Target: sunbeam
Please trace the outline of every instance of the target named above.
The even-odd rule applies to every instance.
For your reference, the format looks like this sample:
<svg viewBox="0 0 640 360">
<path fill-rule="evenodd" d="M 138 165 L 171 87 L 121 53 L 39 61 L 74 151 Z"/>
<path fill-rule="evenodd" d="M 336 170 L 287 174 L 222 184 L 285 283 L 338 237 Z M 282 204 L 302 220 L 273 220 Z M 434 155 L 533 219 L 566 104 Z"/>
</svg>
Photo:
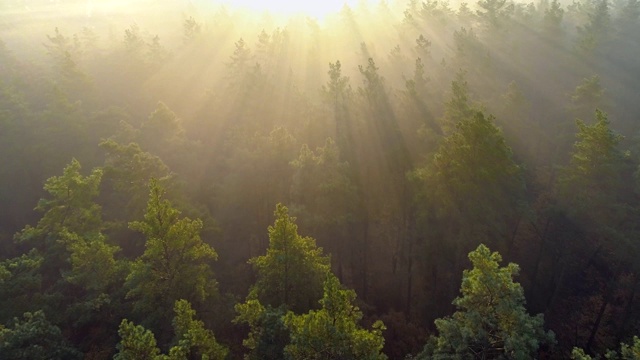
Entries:
<svg viewBox="0 0 640 360">
<path fill-rule="evenodd" d="M 308 16 L 322 21 L 326 16 L 337 12 L 345 5 L 353 5 L 358 2 L 355 0 L 336 0 L 314 1 L 295 1 L 281 0 L 273 1 L 251 0 L 221 0 L 221 3 L 226 5 L 231 8 L 248 10 L 255 12 L 268 12 L 276 16 L 286 16 L 299 15 Z"/>
</svg>

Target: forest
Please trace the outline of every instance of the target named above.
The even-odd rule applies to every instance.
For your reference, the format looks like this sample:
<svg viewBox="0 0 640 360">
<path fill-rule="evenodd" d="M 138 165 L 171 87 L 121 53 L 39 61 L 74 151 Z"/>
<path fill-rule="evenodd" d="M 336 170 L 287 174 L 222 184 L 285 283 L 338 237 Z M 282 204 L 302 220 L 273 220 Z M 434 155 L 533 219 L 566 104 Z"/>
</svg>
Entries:
<svg viewBox="0 0 640 360">
<path fill-rule="evenodd" d="M 471 0 L 385 0 L 349 2 L 320 18 L 301 13 L 282 14 L 202 0 L 0 0 L 0 359 L 150 359 L 640 359 L 640 119 L 640 2 L 636 0 Z"/>
</svg>

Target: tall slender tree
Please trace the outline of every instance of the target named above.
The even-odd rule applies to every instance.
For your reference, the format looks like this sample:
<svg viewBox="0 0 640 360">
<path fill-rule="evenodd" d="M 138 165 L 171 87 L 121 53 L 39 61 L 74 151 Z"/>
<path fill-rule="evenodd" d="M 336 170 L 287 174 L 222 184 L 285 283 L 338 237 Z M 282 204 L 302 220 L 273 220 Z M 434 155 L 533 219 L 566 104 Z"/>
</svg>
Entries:
<svg viewBox="0 0 640 360">
<path fill-rule="evenodd" d="M 277 204 L 275 212 L 275 222 L 268 228 L 269 238 L 269 247 L 266 254 L 249 260 L 258 273 L 258 278 L 248 297 L 258 299 L 261 303 L 275 307 L 282 305 L 296 313 L 303 312 L 315 307 L 322 294 L 322 284 L 329 271 L 329 257 L 324 255 L 321 248 L 316 247 L 315 240 L 309 237 L 303 237 L 298 234 L 295 219 L 289 216 L 288 208 L 281 204 Z"/>
<path fill-rule="evenodd" d="M 158 334 L 163 340 L 169 330 L 168 320 L 174 301 L 181 299 L 186 299 L 193 303 L 200 305 L 207 303 L 217 295 L 217 283 L 213 275 L 212 264 L 217 258 L 217 253 L 210 245 L 202 241 L 200 234 L 203 224 L 199 219 L 180 218 L 180 213 L 165 197 L 165 191 L 156 180 L 152 179 L 149 185 L 150 191 L 146 214 L 144 220 L 131 222 L 129 227 L 140 232 L 146 237 L 145 251 L 132 265 L 132 269 L 126 280 L 126 285 L 128 289 L 127 298 L 135 300 L 134 309 L 140 314 L 146 317 L 145 323 L 160 329 Z"/>
</svg>

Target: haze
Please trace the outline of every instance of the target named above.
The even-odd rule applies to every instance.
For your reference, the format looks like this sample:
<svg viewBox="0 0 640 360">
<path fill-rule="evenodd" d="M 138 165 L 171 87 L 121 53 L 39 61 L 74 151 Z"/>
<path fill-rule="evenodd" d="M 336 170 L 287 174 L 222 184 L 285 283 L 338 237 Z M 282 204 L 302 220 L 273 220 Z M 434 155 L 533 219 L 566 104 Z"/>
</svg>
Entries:
<svg viewBox="0 0 640 360">
<path fill-rule="evenodd" d="M 229 358 L 414 358 L 497 358 L 577 358 L 640 345 L 639 267 L 640 161 L 640 3 L 636 0 L 598 0 L 514 2 L 508 0 L 448 1 L 314 1 L 282 2 L 154 0 L 120 1 L 25 0 L 0 2 L 0 358 L 38 349 L 39 339 L 46 339 L 61 359 L 127 359 L 139 344 L 154 355 Z"/>
</svg>

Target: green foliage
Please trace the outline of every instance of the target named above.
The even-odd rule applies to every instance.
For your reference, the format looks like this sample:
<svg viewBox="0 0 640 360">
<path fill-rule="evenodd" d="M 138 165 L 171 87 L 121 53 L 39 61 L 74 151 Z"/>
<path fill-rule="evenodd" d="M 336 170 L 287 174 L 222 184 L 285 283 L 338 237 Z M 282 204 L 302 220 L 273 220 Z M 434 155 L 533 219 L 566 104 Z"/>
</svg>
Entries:
<svg viewBox="0 0 640 360">
<path fill-rule="evenodd" d="M 292 187 L 292 196 L 302 212 L 305 223 L 311 224 L 314 229 L 327 231 L 346 224 L 352 215 L 353 210 L 352 205 L 355 201 L 355 188 L 349 175 L 350 167 L 347 162 L 341 161 L 339 149 L 336 144 L 331 138 L 327 138 L 323 147 L 317 148 L 315 152 L 309 149 L 305 143 L 302 147 L 298 158 L 291 162 L 295 170 Z"/>
<path fill-rule="evenodd" d="M 18 89 L 8 83 L 10 74 L 4 74 L 0 67 L 0 119 L 0 151 L 3 155 L 0 159 L 0 197 L 3 207 L 0 211 L 3 221 L 0 221 L 0 231 L 14 232 L 15 230 L 8 226 L 13 223 L 18 226 L 23 226 L 21 215 L 26 212 L 32 210 L 32 200 L 26 201 L 28 194 L 32 195 L 30 190 L 20 188 L 25 185 L 26 180 L 36 180 L 26 178 L 25 174 L 29 166 L 24 166 L 33 159 L 23 151 L 32 145 L 32 133 L 29 129 L 32 124 L 33 116 L 27 105 L 25 97 Z M 0 42 L 0 63 L 9 65 L 13 59 L 4 52 L 2 42 Z"/>
<path fill-rule="evenodd" d="M 106 327 L 113 322 L 113 311 L 119 311 L 120 304 L 118 291 L 125 277 L 127 261 L 116 261 L 115 254 L 120 250 L 118 246 L 108 244 L 102 231 L 101 207 L 93 201 L 98 195 L 102 173 L 102 169 L 95 169 L 87 177 L 80 175 L 80 163 L 75 159 L 63 170 L 63 175 L 49 178 L 43 187 L 51 196 L 40 200 L 36 209 L 45 212 L 35 228 L 28 226 L 15 237 L 20 241 L 30 243 L 36 248 L 29 254 L 13 260 L 9 265 L 12 275 L 0 292 L 13 293 L 13 301 L 32 300 L 24 305 L 15 306 L 16 310 L 26 311 L 41 308 L 46 309 L 54 321 L 65 325 L 64 332 L 82 331 L 82 327 L 99 323 Z M 104 334 L 96 330 L 83 336 L 83 341 L 76 343 L 80 348 L 104 338 Z M 18 290 L 11 288 L 19 285 L 23 287 Z M 64 312 L 59 308 L 64 303 Z"/>
<path fill-rule="evenodd" d="M 11 277 L 11 273 L 6 267 L 3 263 L 1 266 L 0 264 L 0 285 L 2 285 Z"/>
<path fill-rule="evenodd" d="M 541 344 L 554 342 L 553 332 L 544 332 L 542 315 L 533 316 L 527 315 L 523 290 L 519 283 L 513 281 L 513 277 L 519 273 L 519 267 L 512 263 L 500 268 L 501 257 L 497 252 L 491 253 L 487 246 L 481 245 L 475 250 L 468 254 L 474 268 L 464 271 L 461 289 L 462 296 L 455 299 L 453 303 L 459 309 L 451 317 L 435 320 L 439 335 L 431 338 L 420 358 L 432 359 L 516 359 L 535 358 L 537 350 Z"/>
<path fill-rule="evenodd" d="M 337 111 L 339 105 L 345 102 L 350 93 L 349 77 L 342 75 L 341 61 L 337 61 L 334 63 L 329 63 L 330 70 L 328 72 L 329 80 L 326 84 L 322 86 L 322 90 L 327 102 L 335 107 Z"/>
<path fill-rule="evenodd" d="M 246 43 L 242 37 L 235 44 L 235 49 L 231 58 L 231 62 L 226 65 L 229 67 L 231 73 L 236 76 L 242 74 L 250 65 L 249 63 L 251 59 L 251 51 Z"/>
<path fill-rule="evenodd" d="M 54 198 L 40 200 L 35 210 L 46 212 L 38 225 L 53 231 L 58 230 L 63 227 L 70 231 L 78 233 L 89 233 L 100 227 L 100 206 L 92 201 L 98 194 L 99 185 L 102 177 L 102 169 L 94 169 L 89 176 L 83 177 L 80 173 L 81 164 L 74 159 L 64 170 L 62 176 L 49 178 L 43 188 Z"/>
<path fill-rule="evenodd" d="M 194 319 L 196 312 L 192 308 L 190 303 L 185 300 L 177 300 L 174 307 L 175 316 L 173 322 L 176 337 L 178 340 L 178 344 L 171 348 L 169 354 L 169 359 L 182 359 L 197 358 L 214 360 L 215 359 L 224 359 L 227 355 L 228 351 L 225 347 L 218 344 L 212 331 L 205 329 L 202 321 Z"/>
<path fill-rule="evenodd" d="M 290 217 L 286 206 L 279 203 L 276 207 L 274 224 L 268 227 L 270 243 L 266 254 L 249 260 L 258 273 L 258 279 L 252 287 L 245 303 L 237 304 L 235 308 L 238 315 L 233 322 L 249 324 L 250 330 L 249 337 L 242 342 L 250 350 L 247 359 L 282 359 L 284 346 L 289 343 L 289 332 L 282 321 L 286 310 L 292 310 L 298 314 L 313 308 L 322 295 L 322 285 L 330 270 L 329 258 L 322 255 L 322 248 L 316 247 L 314 238 L 299 236 L 294 218 Z"/>
<path fill-rule="evenodd" d="M 473 118 L 476 112 L 471 104 L 469 96 L 469 86 L 465 78 L 465 72 L 458 72 L 454 81 L 452 82 L 451 87 L 452 94 L 450 99 L 445 104 L 445 114 L 444 118 L 446 122 L 446 126 L 450 128 L 454 126 L 458 123 Z"/>
<path fill-rule="evenodd" d="M 597 0 L 592 3 L 592 8 L 588 15 L 588 22 L 582 26 L 578 27 L 579 39 L 578 45 L 579 49 L 587 53 L 594 50 L 604 42 L 609 39 L 609 35 L 611 26 L 610 12 L 609 10 L 610 4 L 609 0 Z"/>
<path fill-rule="evenodd" d="M 564 8 L 563 10 L 560 3 L 558 0 L 554 0 L 550 3 L 548 8 L 544 10 L 544 17 L 543 19 L 545 27 L 545 30 L 549 36 L 550 35 L 557 36 L 561 27 L 562 22 L 564 15 Z"/>
<path fill-rule="evenodd" d="M 481 0 L 477 3 L 480 8 L 477 12 L 478 17 L 492 28 L 497 28 L 503 26 L 505 23 L 513 13 L 514 9 L 513 4 L 504 0 Z"/>
<path fill-rule="evenodd" d="M 25 312 L 37 309 L 42 280 L 40 269 L 44 258 L 35 250 L 33 250 L 28 253 L 15 258 L 5 260 L 0 262 L 0 324 L 4 323 L 10 319 Z"/>
<path fill-rule="evenodd" d="M 141 75 L 146 76 L 152 72 L 152 70 L 157 70 L 162 63 L 169 57 L 169 53 L 160 43 L 159 35 L 152 36 L 150 40 L 145 39 L 146 36 L 142 32 L 137 24 L 134 24 L 124 31 L 124 39 L 123 43 L 125 60 L 128 66 L 127 72 L 137 77 Z"/>
<path fill-rule="evenodd" d="M 28 312 L 23 315 L 23 319 L 15 318 L 12 324 L 7 328 L 0 327 L 0 356 L 5 359 L 26 360 L 63 360 L 82 359 L 81 354 L 67 343 L 58 327 L 51 324 L 46 318 L 45 313 L 41 311 L 37 311 L 33 313 Z"/>
<path fill-rule="evenodd" d="M 231 57 L 230 62 L 226 63 L 228 71 L 227 73 L 228 89 L 238 96 L 247 96 L 253 88 L 259 85 L 259 83 L 262 77 L 262 69 L 260 63 L 253 63 L 254 57 L 249 47 L 243 38 L 240 38 L 235 44 L 235 49 Z"/>
<path fill-rule="evenodd" d="M 134 323 L 124 319 L 119 326 L 118 333 L 121 339 L 117 346 L 118 352 L 114 357 L 114 360 L 155 360 L 159 358 L 160 351 L 157 346 L 155 337 L 152 332 L 139 325 L 135 325 Z"/>
<path fill-rule="evenodd" d="M 580 84 L 575 88 L 572 94 L 570 94 L 570 109 L 575 117 L 579 119 L 583 119 L 591 116 L 596 109 L 601 108 L 605 105 L 604 96 L 605 91 L 601 84 L 600 76 L 594 75 L 588 78 L 584 78 Z"/>
<path fill-rule="evenodd" d="M 262 359 L 278 360 L 284 358 L 284 348 L 290 341 L 289 330 L 285 327 L 283 318 L 286 313 L 285 307 L 281 306 L 277 308 L 273 308 L 270 306 L 264 307 L 258 300 L 250 299 L 245 302 L 240 304 L 236 304 L 235 309 L 238 315 L 233 322 L 237 324 L 241 323 L 245 323 L 249 326 L 250 330 L 248 337 L 243 340 L 243 345 L 251 351 L 244 357 L 249 360 L 264 360 Z"/>
<path fill-rule="evenodd" d="M 322 248 L 316 247 L 315 240 L 309 237 L 303 237 L 298 234 L 295 219 L 289 216 L 287 207 L 281 204 L 277 204 L 275 212 L 275 223 L 268 228 L 269 238 L 269 247 L 266 255 L 253 258 L 248 262 L 254 266 L 258 274 L 258 278 L 250 293 L 249 298 L 258 299 L 261 303 L 275 307 L 282 305 L 293 311 L 298 313 L 306 311 L 314 307 L 314 303 L 322 296 L 322 284 L 329 271 L 329 258 L 322 255 Z"/>
<path fill-rule="evenodd" d="M 80 174 L 81 164 L 74 158 L 71 163 L 64 168 L 63 175 L 49 178 L 45 183 L 44 188 L 50 195 L 50 199 L 41 199 L 35 209 L 45 213 L 39 221 L 36 228 L 28 226 L 20 233 L 16 235 L 17 240 L 26 241 L 43 236 L 58 234 L 64 230 L 82 235 L 94 234 L 101 229 L 101 207 L 93 201 L 98 194 L 100 182 L 103 174 L 102 169 L 94 169 L 91 174 L 85 177 Z"/>
<path fill-rule="evenodd" d="M 622 137 L 611 130 L 607 115 L 599 110 L 596 110 L 596 123 L 589 125 L 580 120 L 575 121 L 578 127 L 577 140 L 574 146 L 569 166 L 563 169 L 559 181 L 559 187 L 560 195 L 568 209 L 577 216 L 586 217 L 596 224 L 612 224 L 617 222 L 607 221 L 620 215 L 621 187 L 625 156 L 618 147 Z"/>
<path fill-rule="evenodd" d="M 415 171 L 414 175 L 424 187 L 422 193 L 425 198 L 425 203 L 441 221 L 454 222 L 460 224 L 449 230 L 459 229 L 456 241 L 467 240 L 481 236 L 484 241 L 488 241 L 493 235 L 505 238 L 507 221 L 518 212 L 519 203 L 524 195 L 524 185 L 521 168 L 512 160 L 512 151 L 506 143 L 501 130 L 497 128 L 492 117 L 486 117 L 479 111 L 473 117 L 464 119 L 457 123 L 455 132 L 445 138 L 429 165 Z"/>
<path fill-rule="evenodd" d="M 187 298 L 206 323 L 225 330 L 223 339 L 239 348 L 242 327 L 230 329 L 231 305 L 258 279 L 245 303 L 238 305 L 238 322 L 249 325 L 251 358 L 285 358 L 284 348 L 292 339 L 282 319 L 288 309 L 299 314 L 318 309 L 329 252 L 339 278 L 356 286 L 373 316 L 397 308 L 395 329 L 423 326 L 448 313 L 468 254 L 481 240 L 510 258 L 522 260 L 533 309 L 546 312 L 560 338 L 559 356 L 566 356 L 573 344 L 586 345 L 587 353 L 609 347 L 638 324 L 638 194 L 632 174 L 638 167 L 638 156 L 625 156 L 626 141 L 616 140 L 612 150 L 606 150 L 608 138 L 590 133 L 594 108 L 607 109 L 612 124 L 629 138 L 638 128 L 639 0 L 547 0 L 519 3 L 509 0 L 481 0 L 453 5 L 440 0 L 381 1 L 377 6 L 364 1 L 328 18 L 326 24 L 297 15 L 290 21 L 270 15 L 249 18 L 242 13 L 192 0 L 183 6 L 113 6 L 104 2 L 70 0 L 0 1 L 0 259 L 0 324 L 39 308 L 90 359 L 109 359 L 118 339 L 115 330 L 123 317 L 150 328 L 165 356 L 198 358 L 202 348 L 177 346 L 182 336 L 172 339 L 172 301 Z M 325 250 L 313 254 L 315 243 L 292 246 L 300 237 L 277 232 L 280 244 L 266 254 L 268 228 L 276 202 L 286 203 L 304 235 L 312 235 Z M 215 267 L 229 300 L 223 305 L 213 299 L 212 260 L 209 211 L 220 221 L 221 263 Z M 156 205 L 161 208 L 165 197 L 184 213 L 146 211 L 155 221 L 144 219 L 151 177 L 168 191 Z M 569 165 L 559 172 L 557 160 L 571 145 L 564 130 L 574 124 L 567 114 L 583 119 L 578 142 Z M 387 356 L 401 358 L 423 340 L 411 329 L 399 333 Z M 418 162 L 417 189 L 410 187 L 404 175 Z M 185 303 L 181 312 L 185 324 L 200 325 Z M 494 126 L 488 113 L 477 115 L 484 106 L 495 113 L 504 135 Z M 65 174 L 58 173 L 74 155 L 87 169 L 70 164 Z M 106 151 L 104 174 L 92 170 Z M 499 96 L 510 82 L 518 82 L 506 97 Z M 194 338 L 209 338 L 205 330 L 195 330 Z M 94 144 L 106 139 L 100 153 Z M 31 208 L 43 196 L 35 214 Z"/>
<path fill-rule="evenodd" d="M 405 117 L 413 119 L 417 119 L 422 123 L 420 128 L 418 129 L 418 133 L 423 140 L 430 145 L 436 144 L 435 135 L 442 135 L 442 131 L 441 124 L 437 123 L 430 108 L 431 104 L 427 105 L 427 100 L 430 96 L 430 90 L 427 85 L 431 80 L 426 74 L 425 66 L 422 57 L 416 58 L 413 76 L 405 81 L 405 88 L 402 92 L 404 99 Z M 426 41 L 421 35 L 417 41 L 420 45 L 420 39 Z M 427 50 L 416 52 L 423 53 Z"/>
<path fill-rule="evenodd" d="M 159 102 L 154 110 L 141 126 L 140 131 L 140 141 L 143 145 L 145 149 L 149 149 L 153 154 L 161 154 L 166 153 L 167 147 L 178 145 L 185 141 L 184 132 L 180 120 L 174 112 L 162 102 Z"/>
<path fill-rule="evenodd" d="M 592 357 L 586 354 L 583 349 L 577 348 L 574 347 L 571 354 L 571 359 L 576 360 L 592 360 Z"/>
<path fill-rule="evenodd" d="M 43 280 L 39 291 L 50 296 L 51 306 L 57 307 L 55 301 L 65 295 L 62 287 L 67 286 L 63 280 L 67 275 L 86 286 L 92 281 L 95 285 L 103 281 L 105 276 L 110 279 L 112 274 L 110 269 L 92 269 L 101 274 L 99 278 L 93 278 L 93 274 L 82 274 L 88 267 L 82 265 L 98 259 L 97 256 L 91 259 L 78 257 L 89 255 L 80 248 L 91 242 L 106 251 L 102 257 L 110 257 L 113 262 L 113 254 L 117 251 L 117 247 L 109 247 L 104 244 L 104 238 L 100 232 L 102 227 L 101 207 L 93 201 L 98 194 L 102 173 L 102 169 L 94 169 L 91 174 L 85 177 L 80 174 L 80 163 L 75 159 L 64 169 L 63 175 L 51 177 L 45 183 L 44 188 L 51 196 L 41 199 L 35 209 L 44 212 L 36 227 L 27 226 L 14 236 L 17 241 L 31 245 L 42 254 L 43 260 L 40 270 Z M 77 295 L 68 301 L 76 301 Z M 63 278 L 59 277 L 62 272 Z M 55 313 L 50 316 L 59 315 Z"/>
<path fill-rule="evenodd" d="M 620 351 L 619 353 L 613 350 L 606 351 L 604 358 L 610 360 L 636 360 L 640 359 L 640 338 L 634 335 L 632 344 L 622 343 L 620 345 Z M 578 360 L 590 360 L 594 359 L 594 358 L 586 354 L 583 349 L 574 347 L 571 354 L 571 359 Z M 602 356 L 596 355 L 595 359 L 601 359 Z"/>
<path fill-rule="evenodd" d="M 43 188 L 50 194 L 50 198 L 40 200 L 36 209 L 45 213 L 35 228 L 28 226 L 20 233 L 15 236 L 18 241 L 32 242 L 44 239 L 43 243 L 35 243 L 36 247 L 46 249 L 44 256 L 52 257 L 54 253 L 64 257 L 59 245 L 65 245 L 67 253 L 71 253 L 71 261 L 76 275 L 88 269 L 79 269 L 98 258 L 86 258 L 90 251 L 97 256 L 102 258 L 100 264 L 106 266 L 109 261 L 113 262 L 113 255 L 118 249 L 113 246 L 109 246 L 104 243 L 104 237 L 100 232 L 102 227 L 101 212 L 101 207 L 93 201 L 98 194 L 103 171 L 95 168 L 90 175 L 85 177 L 80 174 L 80 163 L 74 159 L 65 169 L 62 176 L 55 176 L 48 179 Z M 104 276 L 110 276 L 109 266 L 99 270 L 104 272 Z"/>
<path fill-rule="evenodd" d="M 352 96 L 352 90 L 349 81 L 349 77 L 343 75 L 342 70 L 342 66 L 340 60 L 333 63 L 329 63 L 329 81 L 322 88 L 323 102 L 331 108 L 332 108 L 335 121 L 336 139 L 340 148 L 344 150 L 349 142 L 350 130 L 347 121 L 348 105 Z"/>
<path fill-rule="evenodd" d="M 218 344 L 213 333 L 209 330 L 205 329 L 202 321 L 194 319 L 196 314 L 187 300 L 177 300 L 174 306 L 175 315 L 173 322 L 177 344 L 170 349 L 168 355 L 163 355 L 158 348 L 154 334 L 150 331 L 125 319 L 121 322 L 118 332 L 121 339 L 117 346 L 118 352 L 114 357 L 115 360 L 185 360 L 189 359 L 220 360 L 226 358 L 228 351 L 225 347 Z"/>
<path fill-rule="evenodd" d="M 52 60 L 54 73 L 58 76 L 58 80 L 70 90 L 69 85 L 75 82 L 80 85 L 88 84 L 89 81 L 87 76 L 80 68 L 78 64 L 81 56 L 81 45 L 77 36 L 74 36 L 73 39 L 63 35 L 56 26 L 53 36 L 47 35 L 48 42 L 44 44 L 48 54 Z M 74 90 L 81 90 L 79 87 Z"/>
<path fill-rule="evenodd" d="M 633 339 L 633 343 L 631 345 L 623 343 L 621 344 L 620 353 L 622 360 L 636 360 L 640 359 L 640 338 L 634 335 Z"/>
<path fill-rule="evenodd" d="M 486 57 L 484 44 L 479 38 L 475 30 L 471 27 L 468 28 L 462 27 L 458 30 L 455 30 L 453 34 L 453 38 L 456 51 L 456 56 L 455 60 L 460 63 L 461 66 L 468 67 L 473 66 L 474 68 L 480 65 L 486 68 L 488 58 Z"/>
<path fill-rule="evenodd" d="M 378 108 L 387 102 L 386 96 L 385 81 L 384 77 L 380 75 L 379 68 L 376 64 L 373 58 L 369 57 L 367 61 L 366 67 L 362 65 L 358 66 L 359 71 L 363 78 L 363 86 L 358 89 L 361 96 L 366 100 L 373 109 Z"/>
<path fill-rule="evenodd" d="M 133 264 L 126 283 L 129 291 L 126 297 L 136 299 L 135 309 L 158 320 L 162 319 L 175 301 L 182 298 L 201 303 L 215 295 L 217 286 L 210 263 L 217 259 L 217 254 L 211 246 L 203 242 L 199 234 L 202 228 L 202 222 L 198 219 L 180 218 L 180 211 L 174 208 L 168 200 L 164 199 L 165 191 L 154 178 L 150 183 L 150 194 L 144 221 L 130 222 L 130 228 L 144 234 L 146 238 L 145 251 Z"/>
<path fill-rule="evenodd" d="M 291 343 L 285 347 L 285 353 L 288 359 L 387 359 L 381 352 L 384 343 L 382 332 L 385 328 L 380 320 L 373 324 L 372 330 L 367 330 L 360 327 L 358 323 L 362 318 L 362 313 L 359 308 L 353 305 L 356 295 L 354 291 L 342 289 L 338 279 L 334 276 L 329 276 L 324 284 L 324 295 L 320 301 L 321 309 L 317 310 L 311 310 L 308 314 L 296 315 L 289 311 L 284 319 L 285 326 L 291 331 Z"/>
<path fill-rule="evenodd" d="M 63 275 L 69 283 L 81 285 L 87 290 L 99 292 L 107 290 L 108 286 L 117 280 L 121 269 L 124 264 L 116 261 L 115 254 L 121 249 L 117 246 L 106 244 L 105 236 L 99 233 L 89 237 L 83 237 L 65 230 L 61 234 L 61 240 L 66 246 L 70 254 L 71 270 Z"/>
<path fill-rule="evenodd" d="M 100 143 L 100 147 L 105 150 L 106 154 L 104 167 L 105 181 L 111 188 L 111 201 L 116 209 L 110 209 L 109 215 L 127 218 L 131 216 L 141 214 L 144 210 L 148 193 L 148 183 L 154 177 L 165 186 L 172 176 L 170 171 L 160 158 L 142 150 L 137 143 L 131 143 L 126 146 L 110 139 Z"/>
<path fill-rule="evenodd" d="M 412 79 L 407 80 L 405 84 L 406 88 L 410 95 L 416 99 L 424 97 L 427 93 L 427 84 L 430 79 L 426 75 L 425 70 L 425 66 L 422 60 L 419 56 L 415 61 L 414 74 Z M 427 114 L 421 114 L 423 117 Z"/>
</svg>

